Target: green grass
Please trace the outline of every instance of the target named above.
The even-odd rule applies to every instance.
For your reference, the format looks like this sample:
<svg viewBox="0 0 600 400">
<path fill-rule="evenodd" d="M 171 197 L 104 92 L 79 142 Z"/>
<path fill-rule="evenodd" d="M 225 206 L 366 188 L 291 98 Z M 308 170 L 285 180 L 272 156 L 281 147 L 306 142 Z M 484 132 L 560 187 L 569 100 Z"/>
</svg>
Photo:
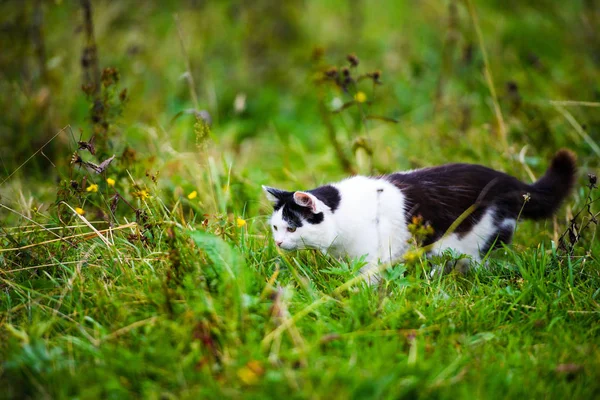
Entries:
<svg viewBox="0 0 600 400">
<path fill-rule="evenodd" d="M 97 126 L 90 122 L 91 101 L 80 91 L 82 34 L 72 32 L 82 19 L 76 2 L 43 4 L 47 76 L 40 74 L 28 37 L 16 35 L 12 42 L 3 43 L 0 135 L 8 138 L 0 157 L 0 398 L 283 398 L 594 398 L 600 396 L 600 247 L 592 217 L 598 213 L 598 189 L 588 189 L 588 174 L 598 170 L 600 130 L 598 63 L 593 50 L 600 47 L 593 22 L 600 20 L 600 11 L 588 2 L 474 2 L 499 110 L 506 127 L 506 146 L 502 139 L 479 40 L 466 2 L 457 2 L 455 11 L 446 4 L 386 1 L 377 6 L 360 1 L 288 2 L 276 8 L 267 1 L 245 6 L 233 2 L 152 4 L 136 7 L 124 2 L 95 3 L 94 22 L 101 67 L 117 66 L 120 82 L 109 86 L 109 141 L 98 145 L 97 156 L 78 150 L 84 161 L 98 164 L 113 153 L 116 159 L 101 175 L 69 163 L 80 139 L 87 140 Z M 315 252 L 279 253 L 273 244 L 267 224 L 270 208 L 259 186 L 265 184 L 291 189 L 305 189 L 349 175 L 338 158 L 341 150 L 353 170 L 374 174 L 456 161 L 481 163 L 529 181 L 543 173 L 550 157 L 560 146 L 572 149 L 579 156 L 580 176 L 575 190 L 554 220 L 520 223 L 512 246 L 491 252 L 487 268 L 432 277 L 429 271 L 443 260 L 423 258 L 390 266 L 379 286 L 368 286 L 355 277 L 361 260 L 336 260 Z M 361 60 L 355 75 L 381 69 L 383 86 L 364 80 L 346 94 L 330 84 L 315 84 L 329 65 L 345 66 L 345 55 L 354 52 Z M 17 30 L 36 6 L 19 7 L 14 4 L 2 5 L 7 29 Z M 351 101 L 356 90 L 364 91 L 369 101 L 336 113 L 320 112 L 319 102 Z M 558 246 L 575 215 L 578 235 L 571 253 Z M 214 121 L 209 131 L 196 121 L 189 109 L 207 109 Z M 397 119 L 397 124 L 362 119 L 367 114 Z M 189 63 L 198 105 L 184 78 Z M 312 61 L 311 55 L 322 46 L 326 52 L 321 62 Z M 128 101 L 122 104 L 115 99 L 122 88 L 128 88 Z M 549 100 L 587 101 L 591 104 L 555 104 Z M 233 103 L 245 97 L 245 108 L 236 112 Z M 183 53 L 173 12 L 179 16 Z M 86 191 L 94 183 L 99 191 Z"/>
</svg>

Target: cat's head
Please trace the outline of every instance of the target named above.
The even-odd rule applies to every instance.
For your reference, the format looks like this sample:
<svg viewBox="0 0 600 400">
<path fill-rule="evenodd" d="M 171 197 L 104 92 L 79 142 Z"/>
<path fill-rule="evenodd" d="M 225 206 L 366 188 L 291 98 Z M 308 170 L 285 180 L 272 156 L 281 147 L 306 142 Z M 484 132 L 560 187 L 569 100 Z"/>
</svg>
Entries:
<svg viewBox="0 0 600 400">
<path fill-rule="evenodd" d="M 330 185 L 307 191 L 299 191 L 291 192 L 263 186 L 264 191 L 268 199 L 273 203 L 274 211 L 270 220 L 270 224 L 276 245 L 285 250 L 294 250 L 308 248 L 329 249 L 336 237 L 335 226 L 332 215 L 338 207 L 341 199 L 338 189 Z"/>
</svg>

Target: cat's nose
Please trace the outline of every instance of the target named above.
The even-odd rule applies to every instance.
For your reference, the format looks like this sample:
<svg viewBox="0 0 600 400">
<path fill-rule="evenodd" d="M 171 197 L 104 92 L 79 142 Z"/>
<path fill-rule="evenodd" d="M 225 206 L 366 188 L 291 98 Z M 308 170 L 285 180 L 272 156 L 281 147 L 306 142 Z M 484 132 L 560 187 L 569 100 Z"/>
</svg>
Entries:
<svg viewBox="0 0 600 400">
<path fill-rule="evenodd" d="M 281 247 L 282 241 L 276 241 L 276 245 L 279 247 Z"/>
</svg>

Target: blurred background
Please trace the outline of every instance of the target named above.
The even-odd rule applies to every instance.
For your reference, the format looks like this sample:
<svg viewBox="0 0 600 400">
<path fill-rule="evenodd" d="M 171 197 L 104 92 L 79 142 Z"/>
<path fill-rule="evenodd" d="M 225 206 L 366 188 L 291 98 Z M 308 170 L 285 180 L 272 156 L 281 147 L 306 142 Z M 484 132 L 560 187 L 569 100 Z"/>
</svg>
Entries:
<svg viewBox="0 0 600 400">
<path fill-rule="evenodd" d="M 504 169 L 526 180 L 542 172 L 549 154 L 566 145 L 577 152 L 585 169 L 598 167 L 600 128 L 600 5 L 596 0 L 476 1 L 277 1 L 97 1 L 25 0 L 1 2 L 0 9 L 0 138 L 1 181 L 12 174 L 11 181 L 54 181 L 63 174 L 79 141 L 105 136 L 104 154 L 131 157 L 144 165 L 139 170 L 155 169 L 172 180 L 167 185 L 175 191 L 181 183 L 173 180 L 185 175 L 185 164 L 194 160 L 203 135 L 194 128 L 198 118 L 211 122 L 209 151 L 224 157 L 241 182 L 310 186 L 355 172 L 378 173 L 451 161 L 478 162 Z M 362 79 L 351 91 L 323 81 L 325 72 L 334 65 L 341 72 L 352 52 L 359 60 L 354 75 L 380 73 L 380 85 Z M 358 91 L 365 95 L 365 103 L 336 112 L 336 107 L 352 102 Z M 29 191 L 43 190 L 41 185 L 22 185 Z M 585 104 L 555 103 L 551 100 L 590 102 Z M 360 149 L 372 159 L 361 162 Z M 35 157 L 17 170 L 35 152 Z"/>
<path fill-rule="evenodd" d="M 0 0 L 0 398 L 185 398 L 240 397 L 373 398 L 517 398 L 593 398 L 598 392 L 598 286 L 598 195 L 591 177 L 600 165 L 600 0 L 293 0 L 151 1 L 129 0 Z M 338 260 L 312 252 L 280 253 L 272 241 L 267 220 L 273 209 L 259 186 L 264 184 L 290 190 L 306 189 L 356 173 L 378 174 L 451 162 L 478 162 L 531 182 L 543 175 L 550 157 L 563 146 L 577 153 L 580 170 L 576 188 L 553 219 L 519 224 L 513 244 L 486 258 L 486 266 L 469 274 L 431 274 L 431 264 L 448 262 L 412 256 L 388 269 L 381 286 L 347 291 L 362 261 Z"/>
</svg>

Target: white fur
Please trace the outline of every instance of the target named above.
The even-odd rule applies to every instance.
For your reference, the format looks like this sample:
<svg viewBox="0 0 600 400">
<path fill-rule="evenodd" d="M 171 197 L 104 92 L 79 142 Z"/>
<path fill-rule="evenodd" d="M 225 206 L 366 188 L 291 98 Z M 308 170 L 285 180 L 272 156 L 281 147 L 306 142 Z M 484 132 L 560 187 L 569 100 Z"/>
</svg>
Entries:
<svg viewBox="0 0 600 400">
<path fill-rule="evenodd" d="M 365 256 L 368 263 L 361 271 L 372 282 L 379 280 L 373 271 L 379 263 L 394 262 L 401 258 L 408 248 L 411 235 L 408 231 L 406 217 L 406 198 L 399 188 L 384 179 L 356 176 L 331 185 L 339 190 L 341 198 L 338 208 L 332 212 L 325 204 L 312 195 L 310 199 L 315 203 L 313 208 L 315 213 L 324 212 L 324 221 L 318 224 L 311 224 L 306 222 L 294 232 L 287 232 L 288 224 L 282 217 L 282 209 L 273 213 L 270 221 L 275 241 L 282 249 L 289 250 L 315 248 L 337 257 L 346 256 L 354 258 Z M 435 243 L 432 254 L 438 254 L 447 249 L 469 256 L 476 261 L 480 260 L 480 250 L 485 244 L 489 237 L 495 233 L 497 228 L 494 224 L 494 209 L 490 207 L 470 232 L 461 237 L 455 232 Z M 514 227 L 515 219 L 505 219 L 501 225 Z M 302 200 L 294 196 L 295 203 L 302 204 L 308 200 L 304 196 Z M 269 198 L 275 202 L 277 198 Z"/>
<path fill-rule="evenodd" d="M 447 249 L 451 249 L 462 255 L 468 256 L 475 261 L 480 261 L 480 250 L 485 244 L 489 237 L 495 233 L 497 229 L 494 223 L 494 217 L 495 209 L 489 208 L 476 225 L 465 235 L 461 238 L 459 234 L 453 233 L 437 241 L 434 246 L 432 252 L 434 254 L 439 254 L 443 252 Z"/>
<path fill-rule="evenodd" d="M 397 187 L 385 180 L 357 176 L 333 185 L 341 192 L 341 200 L 338 210 L 333 214 L 331 219 L 336 225 L 337 236 L 335 241 L 331 244 L 329 252 L 336 256 L 360 257 L 365 255 L 368 265 L 363 268 L 362 272 L 368 274 L 380 263 L 392 262 L 400 258 L 407 249 L 410 236 L 407 228 L 404 213 L 405 197 Z"/>
</svg>

